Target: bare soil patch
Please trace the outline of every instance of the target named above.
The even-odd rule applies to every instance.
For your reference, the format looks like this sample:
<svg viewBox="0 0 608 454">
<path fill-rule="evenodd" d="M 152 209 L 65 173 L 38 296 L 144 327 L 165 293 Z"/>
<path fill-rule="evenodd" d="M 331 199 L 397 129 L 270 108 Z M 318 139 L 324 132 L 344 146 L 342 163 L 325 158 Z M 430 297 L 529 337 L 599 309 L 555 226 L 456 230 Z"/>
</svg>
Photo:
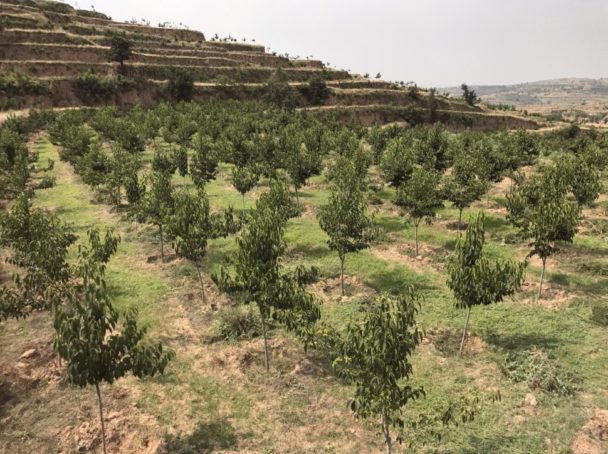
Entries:
<svg viewBox="0 0 608 454">
<path fill-rule="evenodd" d="M 585 423 L 577 435 L 571 446 L 571 452 L 574 454 L 602 454 L 608 452 L 608 410 L 600 410 L 591 418 Z"/>
<path fill-rule="evenodd" d="M 540 300 L 537 297 L 539 282 L 536 280 L 532 281 L 526 278 L 522 286 L 522 292 L 517 295 L 514 299 L 517 303 L 542 307 L 547 309 L 558 310 L 563 308 L 569 305 L 576 295 L 575 293 L 555 284 L 544 282 Z"/>
<path fill-rule="evenodd" d="M 439 248 L 435 248 L 419 242 L 418 254 L 416 256 L 415 245 L 407 243 L 405 244 L 384 244 L 370 248 L 371 252 L 377 257 L 383 260 L 395 262 L 408 267 L 419 272 L 429 272 L 427 271 L 437 272 L 441 270 L 442 265 L 434 260 L 435 257 L 440 256 L 444 257 L 447 254 Z"/>
<path fill-rule="evenodd" d="M 324 280 L 313 284 L 310 288 L 311 292 L 325 302 L 333 302 L 346 301 L 354 299 L 369 299 L 374 297 L 377 292 L 373 289 L 361 281 L 358 277 L 345 275 L 344 282 L 345 296 L 341 296 L 341 281 L 340 276 Z"/>
<path fill-rule="evenodd" d="M 462 336 L 462 331 L 454 328 L 437 327 L 427 330 L 423 343 L 427 343 L 433 344 L 438 351 L 445 356 L 452 356 L 458 353 Z M 484 352 L 488 346 L 482 339 L 477 336 L 472 335 L 468 331 L 463 352 L 463 355 L 473 356 L 480 353 Z"/>
</svg>

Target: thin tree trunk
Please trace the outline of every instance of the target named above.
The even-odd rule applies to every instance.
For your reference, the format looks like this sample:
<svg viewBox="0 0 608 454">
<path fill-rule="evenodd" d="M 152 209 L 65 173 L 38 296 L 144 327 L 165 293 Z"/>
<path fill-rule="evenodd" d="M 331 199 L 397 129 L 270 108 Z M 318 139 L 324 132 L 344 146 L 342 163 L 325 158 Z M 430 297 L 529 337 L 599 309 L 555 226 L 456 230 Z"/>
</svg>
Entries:
<svg viewBox="0 0 608 454">
<path fill-rule="evenodd" d="M 299 197 L 297 185 L 294 184 L 294 186 L 296 198 L 297 205 L 299 206 Z"/>
<path fill-rule="evenodd" d="M 159 226 L 160 241 L 161 251 L 161 262 L 165 263 L 164 262 L 165 260 L 164 257 L 164 247 L 163 228 L 161 223 Z"/>
<path fill-rule="evenodd" d="M 204 306 L 205 303 L 205 298 L 204 285 L 201 272 L 200 267 L 197 263 L 196 265 L 196 267 L 198 275 L 201 288 L 202 302 Z"/>
<path fill-rule="evenodd" d="M 242 200 L 243 212 L 246 210 L 245 205 L 245 195 L 243 192 L 242 196 Z"/>
<path fill-rule="evenodd" d="M 103 450 L 104 454 L 106 454 L 107 453 L 106 444 L 105 427 L 103 415 L 103 407 L 101 395 L 98 382 L 97 384 L 96 382 L 95 386 L 98 399 L 100 419 L 102 432 L 102 438 Z"/>
<path fill-rule="evenodd" d="M 458 226 L 459 234 L 462 228 L 462 216 L 463 208 L 459 208 L 459 215 Z"/>
<path fill-rule="evenodd" d="M 466 337 L 469 322 L 471 311 L 471 306 L 469 306 L 468 309 L 465 323 L 462 336 L 461 343 L 460 342 L 459 356 L 462 356 L 462 353 L 464 348 Z"/>
<path fill-rule="evenodd" d="M 418 239 L 418 231 L 419 223 L 415 223 L 415 250 L 416 256 L 417 258 L 419 254 Z"/>
<path fill-rule="evenodd" d="M 342 297 L 345 296 L 344 283 L 344 265 L 345 257 L 343 256 L 340 257 L 341 267 L 341 295 Z"/>
<path fill-rule="evenodd" d="M 546 264 L 546 258 L 543 258 L 542 261 L 542 267 L 540 281 L 537 297 L 537 301 L 541 298 L 542 294 L 542 290 L 544 279 Z"/>
<path fill-rule="evenodd" d="M 382 426 L 382 430 L 385 440 L 386 452 L 387 454 L 391 454 L 392 452 L 392 441 L 390 435 L 390 430 L 387 425 L 386 416 L 386 415 L 383 411 L 382 416 L 381 424 Z"/>
<path fill-rule="evenodd" d="M 260 307 L 260 312 L 261 316 L 262 326 L 264 342 L 264 355 L 266 372 L 269 373 L 269 357 L 268 344 L 267 335 L 266 318 L 263 312 Z"/>
</svg>

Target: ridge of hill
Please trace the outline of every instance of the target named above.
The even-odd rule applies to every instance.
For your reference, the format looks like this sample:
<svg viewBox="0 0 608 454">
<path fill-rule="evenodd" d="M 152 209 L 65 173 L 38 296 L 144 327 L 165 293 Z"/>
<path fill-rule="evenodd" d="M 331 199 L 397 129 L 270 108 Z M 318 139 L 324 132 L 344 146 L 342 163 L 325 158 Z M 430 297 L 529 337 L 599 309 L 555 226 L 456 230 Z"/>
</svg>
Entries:
<svg viewBox="0 0 608 454">
<path fill-rule="evenodd" d="M 26 0 L 0 0 L 0 110 L 40 107 L 63 107 L 111 104 L 126 108 L 137 104 L 150 105 L 167 97 L 165 87 L 177 68 L 187 71 L 194 80 L 193 101 L 216 99 L 258 100 L 264 97 L 268 84 L 279 68 L 292 89 L 296 106 L 314 114 L 331 115 L 346 121 L 356 121 L 366 125 L 394 122 L 423 123 L 441 122 L 454 129 L 538 128 L 539 124 L 531 119 L 509 114 L 493 114 L 479 107 L 470 107 L 460 100 L 446 98 L 417 87 L 405 87 L 381 80 L 373 80 L 341 70 L 326 67 L 321 61 L 293 59 L 267 52 L 263 45 L 232 40 L 209 40 L 200 31 L 113 21 L 103 13 L 78 9 L 62 2 Z M 118 33 L 131 43 L 132 55 L 122 70 L 123 79 L 115 77 L 120 64 L 107 61 L 111 40 Z M 329 91 L 321 102 L 312 102 L 309 95 L 309 81 L 314 77 L 324 80 Z"/>
<path fill-rule="evenodd" d="M 608 124 L 608 78 L 593 79 L 589 78 L 558 78 L 560 79 L 545 80 L 507 85 L 477 85 L 471 86 L 486 103 L 501 105 L 509 105 L 521 110 L 547 115 L 552 119 L 566 119 L 572 121 L 594 122 Z M 461 92 L 460 87 L 449 87 L 441 90 L 455 96 L 460 96 Z"/>
</svg>

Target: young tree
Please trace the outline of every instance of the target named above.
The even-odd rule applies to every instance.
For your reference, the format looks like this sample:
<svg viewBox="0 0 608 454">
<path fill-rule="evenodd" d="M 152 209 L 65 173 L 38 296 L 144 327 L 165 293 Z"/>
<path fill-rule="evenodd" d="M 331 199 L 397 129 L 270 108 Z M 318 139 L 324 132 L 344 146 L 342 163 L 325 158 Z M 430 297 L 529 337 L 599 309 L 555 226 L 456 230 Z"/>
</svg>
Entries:
<svg viewBox="0 0 608 454">
<path fill-rule="evenodd" d="M 572 242 L 577 230 L 580 220 L 580 205 L 567 199 L 568 184 L 562 173 L 555 167 L 544 168 L 541 174 L 527 179 L 520 175 L 515 175 L 515 184 L 511 187 L 507 197 L 508 220 L 515 226 L 519 228 L 522 235 L 530 240 L 531 251 L 528 256 L 538 255 L 542 262 L 541 275 L 537 298 L 541 298 L 547 259 L 558 251 L 557 242 Z"/>
<path fill-rule="evenodd" d="M 82 158 L 77 161 L 76 168 L 77 173 L 81 176 L 83 182 L 88 185 L 98 190 L 106 181 L 110 171 L 110 160 L 103 150 L 99 141 L 93 140 L 90 145 L 87 152 Z"/>
<path fill-rule="evenodd" d="M 216 178 L 218 163 L 218 159 L 215 146 L 212 139 L 201 132 L 196 132 L 192 138 L 192 146 L 194 153 L 190 166 L 190 170 L 193 182 L 199 190 L 203 190 L 206 183 Z"/>
<path fill-rule="evenodd" d="M 202 301 L 205 305 L 205 297 L 204 286 L 201 269 L 203 260 L 205 256 L 208 239 L 212 236 L 212 227 L 210 215 L 208 198 L 204 192 L 200 192 L 195 196 L 183 190 L 174 197 L 174 212 L 168 222 L 168 234 L 173 240 L 173 244 L 177 255 L 191 261 L 196 268 L 201 288 Z"/>
<path fill-rule="evenodd" d="M 309 151 L 305 143 L 301 142 L 296 142 L 287 151 L 285 167 L 293 183 L 296 197 L 296 201 L 299 205 L 299 200 L 298 189 L 305 185 L 309 178 L 314 175 L 318 175 L 322 169 L 322 161 L 320 155 L 313 152 Z"/>
<path fill-rule="evenodd" d="M 178 172 L 183 179 L 188 173 L 188 158 L 187 149 L 181 146 L 175 149 L 175 159 Z"/>
<path fill-rule="evenodd" d="M 379 416 L 387 454 L 392 452 L 391 428 L 400 428 L 404 427 L 403 407 L 409 402 L 425 396 L 424 390 L 406 384 L 414 372 L 410 359 L 416 348 L 423 338 L 423 333 L 418 327 L 415 319 L 420 309 L 419 298 L 411 288 L 403 295 L 394 298 L 386 294 L 379 296 L 371 307 L 365 313 L 360 324 L 349 324 L 337 358 L 333 364 L 338 375 L 355 384 L 355 395 L 349 406 L 358 417 L 365 418 Z"/>
<path fill-rule="evenodd" d="M 144 220 L 151 223 L 159 228 L 159 234 L 161 250 L 161 261 L 164 262 L 164 242 L 163 229 L 174 209 L 174 199 L 170 173 L 153 171 L 148 177 L 150 184 L 150 189 L 144 195 L 140 201 L 138 209 L 139 213 Z"/>
<path fill-rule="evenodd" d="M 394 187 L 400 187 L 410 176 L 416 162 L 416 154 L 408 139 L 404 137 L 398 137 L 389 141 L 385 152 L 380 163 L 380 170 L 384 180 Z"/>
<path fill-rule="evenodd" d="M 563 173 L 563 177 L 568 183 L 569 188 L 580 206 L 590 206 L 597 199 L 602 188 L 600 178 L 600 174 L 595 165 L 587 162 L 584 156 L 580 156 L 566 155 L 557 160 L 557 171 Z"/>
<path fill-rule="evenodd" d="M 461 309 L 468 309 L 459 350 L 461 356 L 464 346 L 472 307 L 476 305 L 487 305 L 500 302 L 507 296 L 514 294 L 522 285 L 526 263 L 517 263 L 509 261 L 493 260 L 488 259 L 483 250 L 485 241 L 484 230 L 484 216 L 482 211 L 476 218 L 472 219 L 463 238 L 459 237 L 456 246 L 456 250 L 447 263 L 448 277 L 447 284 L 454 294 L 456 301 L 456 306 Z"/>
<path fill-rule="evenodd" d="M 0 214 L 0 247 L 10 249 L 12 254 L 6 258 L 7 262 L 19 268 L 13 277 L 14 286 L 0 286 L 0 319 L 11 317 L 24 317 L 33 311 L 48 308 L 46 292 L 50 286 L 69 280 L 69 266 L 66 261 L 69 247 L 76 239 L 72 231 L 54 215 L 40 209 L 33 208 L 27 196 L 24 192 L 15 201 L 8 212 Z"/>
<path fill-rule="evenodd" d="M 416 256 L 418 256 L 418 229 L 422 219 L 432 220 L 435 216 L 437 210 L 443 206 L 440 192 L 438 186 L 439 180 L 439 176 L 435 171 L 426 169 L 416 166 L 409 180 L 398 188 L 396 201 L 396 205 L 403 209 L 411 218 L 415 227 L 415 248 Z"/>
<path fill-rule="evenodd" d="M 474 106 L 480 102 L 481 101 L 477 96 L 476 92 L 473 90 L 469 88 L 467 84 L 463 83 L 461 87 L 463 94 L 462 96 L 466 103 L 470 106 Z"/>
<path fill-rule="evenodd" d="M 108 61 L 119 62 L 121 70 L 124 68 L 124 61 L 129 60 L 132 55 L 130 42 L 125 38 L 119 35 L 115 35 L 111 37 L 110 49 L 108 55 Z"/>
<path fill-rule="evenodd" d="M 100 421 L 102 430 L 103 450 L 106 454 L 105 428 L 100 384 L 105 381 L 110 384 L 130 372 L 137 377 L 153 376 L 158 373 L 162 374 L 174 353 L 165 351 L 161 343 L 153 344 L 144 342 L 145 329 L 137 326 L 135 312 L 120 315 L 112 305 L 107 290 L 104 276 L 105 263 L 116 250 L 118 239 L 111 232 L 107 232 L 102 242 L 98 233 L 90 232 L 90 247 L 80 247 L 80 258 L 75 278 L 72 284 L 63 289 L 63 293 L 55 295 L 54 303 L 55 350 L 67 363 L 67 376 L 70 383 L 83 387 L 94 384 L 98 400 Z"/>
<path fill-rule="evenodd" d="M 272 206 L 271 201 L 259 202 L 251 214 L 246 228 L 237 241 L 237 251 L 234 257 L 235 278 L 230 277 L 229 273 L 223 268 L 213 278 L 220 289 L 238 291 L 243 294 L 247 304 L 255 303 L 260 311 L 264 341 L 265 367 L 269 372 L 268 323 L 272 320 L 281 323 L 308 342 L 312 327 L 320 317 L 320 310 L 317 302 L 303 287 L 294 274 L 283 271 L 280 261 L 286 247 L 284 236 L 286 220 L 284 211 Z"/>
<path fill-rule="evenodd" d="M 467 207 L 475 201 L 480 199 L 483 194 L 487 191 L 489 184 L 487 177 L 487 170 L 484 163 L 474 158 L 465 152 L 461 151 L 455 156 L 451 173 L 445 177 L 443 185 L 444 198 L 451 202 L 459 211 L 459 218 L 458 222 L 459 230 L 462 226 L 462 217 L 463 209 Z"/>
<path fill-rule="evenodd" d="M 341 286 L 341 292 L 344 297 L 344 262 L 347 253 L 356 252 L 367 247 L 368 233 L 373 221 L 367 216 L 367 207 L 362 182 L 353 164 L 344 163 L 333 182 L 331 192 L 328 203 L 321 207 L 317 215 L 321 229 L 329 236 L 328 244 L 330 249 L 337 252 L 340 260 Z"/>
<path fill-rule="evenodd" d="M 252 166 L 235 166 L 232 170 L 232 181 L 233 185 L 238 192 L 242 195 L 243 210 L 245 210 L 245 194 L 254 188 L 258 182 L 259 176 L 258 174 Z"/>
</svg>

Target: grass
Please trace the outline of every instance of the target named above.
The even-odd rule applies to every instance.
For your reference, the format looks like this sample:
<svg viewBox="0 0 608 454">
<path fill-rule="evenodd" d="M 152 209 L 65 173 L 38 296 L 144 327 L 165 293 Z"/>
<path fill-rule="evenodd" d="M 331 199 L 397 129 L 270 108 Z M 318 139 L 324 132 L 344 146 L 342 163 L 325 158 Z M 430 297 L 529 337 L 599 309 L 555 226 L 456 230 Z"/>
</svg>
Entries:
<svg viewBox="0 0 608 454">
<path fill-rule="evenodd" d="M 529 290 L 503 303 L 472 310 L 471 333 L 481 347 L 458 358 L 455 353 L 465 313 L 455 308 L 442 266 L 446 255 L 452 251 L 459 231 L 450 227 L 459 213 L 450 207 L 441 210 L 435 223 L 421 226 L 420 237 L 425 262 L 409 256 L 385 258 L 374 249 L 347 255 L 345 272 L 370 294 L 414 286 L 424 298 L 419 323 L 429 333 L 441 330 L 446 333 L 441 349 L 436 341 L 423 344 L 414 357 L 414 383 L 425 387 L 427 398 L 407 406 L 407 417 L 435 411 L 462 396 L 479 395 L 482 399 L 474 423 L 439 429 L 440 441 L 421 431 L 407 434 L 417 451 L 423 442 L 435 452 L 484 452 L 533 453 L 566 451 L 585 421 L 599 409 L 607 409 L 608 331 L 590 320 L 593 305 L 604 300 L 608 279 L 581 263 L 602 263 L 608 245 L 601 236 L 581 235 L 559 255 L 548 262 L 547 285 L 573 295 L 567 304 L 555 308 L 530 302 L 539 273 L 537 265 L 528 267 Z M 180 260 L 165 264 L 147 263 L 147 257 L 159 253 L 155 229 L 131 223 L 102 204 L 90 203 L 95 196 L 73 173 L 68 164 L 58 161 L 56 149 L 44 138 L 39 143 L 39 166 L 44 167 L 49 157 L 55 160 L 56 187 L 35 192 L 37 205 L 54 210 L 83 238 L 90 227 L 113 227 L 123 238 L 117 254 L 109 264 L 107 280 L 113 300 L 120 309 L 137 309 L 140 322 L 149 326 L 150 334 L 167 342 L 177 353 L 165 376 L 141 381 L 131 378 L 120 380 L 111 389 L 128 389 L 127 399 L 113 399 L 109 386 L 104 389 L 110 409 L 132 408 L 153 418 L 158 427 L 150 436 L 171 452 L 195 452 L 247 450 L 259 452 L 312 451 L 343 452 L 373 452 L 382 448 L 375 422 L 354 421 L 346 405 L 353 389 L 337 380 L 314 352 L 305 353 L 290 335 L 278 329 L 271 334 L 271 375 L 264 374 L 260 339 L 208 344 L 205 336 L 214 320 L 214 311 L 200 305 L 193 267 Z M 13 419 L 7 432 L 0 439 L 16 447 L 25 436 L 29 447 L 43 451 L 57 440 L 50 433 L 91 418 L 94 402 L 91 391 L 48 385 L 49 392 L 38 390 L 12 399 L 3 411 Z M 529 391 L 526 383 L 510 383 L 499 370 L 506 353 L 541 348 L 552 355 L 557 364 L 580 379 L 581 390 L 571 398 L 536 392 L 540 406 L 531 412 L 521 407 L 522 399 Z M 290 220 L 286 234 L 288 249 L 284 262 L 288 267 L 302 263 L 319 267 L 323 279 L 335 279 L 339 274 L 339 260 L 327 247 L 326 239 L 313 214 Z M 45 318 L 36 317 L 23 321 L 7 322 L 0 333 L 0 345 L 9 362 L 15 360 L 37 338 L 50 339 L 51 331 Z M 375 219 L 387 235 L 379 247 L 411 248 L 414 228 L 389 210 L 392 191 L 380 191 L 383 202 Z M 515 233 L 500 214 L 486 213 L 488 251 L 493 257 L 523 258 L 527 251 L 525 243 L 506 244 L 504 238 Z M 323 319 L 337 330 L 343 329 L 351 318 L 356 317 L 367 297 L 357 295 L 343 299 L 326 298 L 322 308 Z M 241 197 L 230 185 L 230 167 L 221 165 L 218 178 L 207 186 L 212 207 L 241 207 Z M 235 251 L 234 238 L 212 240 L 204 266 L 208 284 L 210 272 Z M 328 199 L 325 177 L 316 177 L 300 193 L 301 202 L 317 208 Z M 43 421 L 31 410 L 36 399 L 49 405 Z M 465 211 L 464 220 L 481 208 L 497 204 L 490 198 Z M 245 197 L 248 210 L 265 184 Z M 296 365 L 315 363 L 312 372 L 301 373 Z M 175 185 L 192 186 L 190 178 L 175 177 Z M 486 397 L 499 390 L 503 400 L 490 403 Z M 62 406 L 74 396 L 81 406 Z"/>
</svg>

